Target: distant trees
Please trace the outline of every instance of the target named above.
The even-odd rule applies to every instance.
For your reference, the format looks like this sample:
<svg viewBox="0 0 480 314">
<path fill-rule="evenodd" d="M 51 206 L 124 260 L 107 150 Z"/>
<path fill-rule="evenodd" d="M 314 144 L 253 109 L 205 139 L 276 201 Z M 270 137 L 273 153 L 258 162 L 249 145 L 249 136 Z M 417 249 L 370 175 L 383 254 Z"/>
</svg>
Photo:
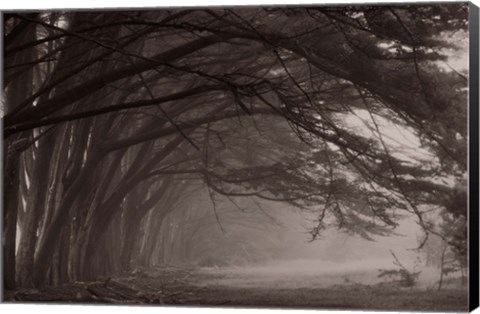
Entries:
<svg viewBox="0 0 480 314">
<path fill-rule="evenodd" d="M 446 60 L 443 50 L 456 48 L 444 39 L 450 33 L 467 30 L 468 6 L 463 4 L 439 4 L 431 5 L 318 7 L 300 8 L 238 8 L 185 10 L 9 13 L 4 16 L 4 176 L 4 276 L 7 289 L 90 279 L 162 261 L 163 252 L 179 238 L 165 222 L 169 215 L 194 199 L 187 196 L 200 183 L 210 198 L 215 216 L 215 198 L 249 197 L 285 203 L 319 213 L 311 234 L 313 239 L 330 224 L 369 238 L 373 234 L 385 234 L 397 225 L 398 211 L 413 213 L 426 233 L 436 231 L 424 220 L 421 204 L 444 206 L 448 213 L 466 218 L 466 210 L 450 203 L 464 199 L 441 180 L 459 180 L 466 174 L 467 128 L 467 74 L 441 70 L 436 63 Z M 428 156 L 395 144 L 388 130 L 394 126 L 417 136 Z M 461 255 L 465 252 L 465 236 L 459 232 L 456 242 Z M 352 123 L 363 125 L 361 133 Z"/>
<path fill-rule="evenodd" d="M 447 203 L 436 217 L 437 223 L 432 222 L 432 226 L 436 231 L 434 236 L 429 238 L 422 249 L 426 255 L 426 265 L 437 267 L 439 270 L 438 290 L 442 288 L 445 277 L 451 274 L 460 274 L 462 283 L 465 284 L 468 272 L 467 231 L 467 216 L 463 214 L 467 212 L 467 197 L 464 185 L 456 185 L 452 192 L 452 197 L 448 199 Z"/>
<path fill-rule="evenodd" d="M 393 251 L 391 249 L 390 252 L 394 260 L 393 264 L 396 268 L 388 269 L 379 269 L 378 277 L 381 278 L 383 277 L 389 279 L 391 283 L 399 287 L 408 288 L 412 288 L 417 285 L 418 278 L 421 272 L 420 271 L 416 271 L 415 267 L 411 270 L 407 269 L 400 261 Z"/>
</svg>

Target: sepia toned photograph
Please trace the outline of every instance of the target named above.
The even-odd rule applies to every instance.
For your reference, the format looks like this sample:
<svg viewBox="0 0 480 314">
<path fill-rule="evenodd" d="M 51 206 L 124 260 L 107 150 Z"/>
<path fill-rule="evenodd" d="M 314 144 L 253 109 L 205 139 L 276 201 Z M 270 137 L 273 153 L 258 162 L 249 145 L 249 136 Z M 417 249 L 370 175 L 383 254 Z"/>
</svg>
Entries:
<svg viewBox="0 0 480 314">
<path fill-rule="evenodd" d="M 18 304 L 69 304 L 232 307 L 333 310 L 465 312 L 473 308 L 472 283 L 478 285 L 478 243 L 472 242 L 472 225 L 478 229 L 478 201 L 471 203 L 470 175 L 475 177 L 478 191 L 478 173 L 472 173 L 471 140 L 478 142 L 478 134 L 472 134 L 471 112 L 478 114 L 478 78 L 478 28 L 478 7 L 469 2 L 426 2 L 422 3 L 392 3 L 178 7 L 114 9 L 3 10 L 2 15 L 2 251 L 2 302 Z M 472 31 L 476 37 L 476 81 L 472 81 Z M 478 171 L 478 143 L 473 167 Z"/>
</svg>

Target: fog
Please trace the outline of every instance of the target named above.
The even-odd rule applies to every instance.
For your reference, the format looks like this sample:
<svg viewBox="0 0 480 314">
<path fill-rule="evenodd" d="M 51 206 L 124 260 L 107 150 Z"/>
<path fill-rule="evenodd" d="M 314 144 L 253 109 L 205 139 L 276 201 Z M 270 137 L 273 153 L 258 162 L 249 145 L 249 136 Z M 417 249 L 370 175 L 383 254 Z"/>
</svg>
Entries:
<svg viewBox="0 0 480 314">
<path fill-rule="evenodd" d="M 378 270 L 392 263 L 387 260 L 372 259 L 370 260 L 366 259 L 361 261 L 328 262 L 314 259 L 296 259 L 298 260 L 280 261 L 271 261 L 262 266 L 234 267 L 226 267 L 218 268 L 206 267 L 200 270 L 212 279 L 197 283 L 200 285 L 213 285 L 231 287 L 247 288 L 251 287 L 268 289 L 275 288 L 330 288 L 342 285 L 373 285 L 387 281 L 378 277 Z M 416 288 L 427 289 L 434 288 L 439 276 L 439 270 L 429 267 L 417 267 L 416 270 L 421 271 Z"/>
<path fill-rule="evenodd" d="M 196 284 L 246 288 L 250 287 L 265 288 L 295 288 L 308 287 L 325 288 L 340 285 L 374 285 L 390 279 L 378 277 L 380 269 L 399 269 L 394 263 L 392 251 L 404 267 L 413 272 L 420 272 L 417 288 L 432 288 L 438 280 L 440 273 L 438 269 L 425 266 L 425 254 L 418 247 L 424 235 L 413 216 L 405 216 L 389 236 L 372 236 L 372 240 L 366 240 L 357 235 L 348 234 L 348 230 L 332 227 L 322 232 L 319 238 L 313 241 L 308 231 L 315 218 L 315 212 L 307 212 L 276 202 L 263 202 L 260 210 L 242 212 L 225 202 L 218 213 L 218 217 L 223 229 L 222 233 L 215 218 L 207 211 L 205 215 L 211 222 L 206 238 L 221 244 L 220 246 L 200 251 L 203 256 L 208 256 L 208 263 L 200 263 L 200 270 L 208 280 Z M 262 221 L 264 227 L 259 230 L 248 224 L 241 224 L 243 220 L 250 221 L 256 216 L 257 223 Z M 198 197 L 198 203 L 207 206 L 208 202 L 207 198 Z M 232 260 L 231 255 L 240 253 L 244 258 Z M 247 244 L 253 245 L 255 249 L 245 250 Z M 248 201 L 243 202 L 248 207 Z"/>
</svg>

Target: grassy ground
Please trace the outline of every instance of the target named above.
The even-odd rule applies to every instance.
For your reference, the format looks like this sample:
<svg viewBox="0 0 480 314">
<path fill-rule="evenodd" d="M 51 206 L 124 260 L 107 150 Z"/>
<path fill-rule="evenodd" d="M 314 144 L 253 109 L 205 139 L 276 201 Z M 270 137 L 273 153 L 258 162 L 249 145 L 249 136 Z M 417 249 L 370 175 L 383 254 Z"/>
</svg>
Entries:
<svg viewBox="0 0 480 314">
<path fill-rule="evenodd" d="M 364 287 L 340 287 L 333 289 L 311 289 L 307 288 L 287 289 L 283 288 L 277 289 L 253 288 L 221 288 L 209 287 L 190 292 L 199 299 L 184 302 L 185 304 L 200 305 L 223 305 L 257 307 L 271 307 L 333 309 L 350 309 L 426 311 L 467 311 L 467 298 L 465 290 L 424 291 L 410 290 L 404 291 L 379 289 Z"/>
<path fill-rule="evenodd" d="M 61 287 L 51 287 L 38 291 L 8 291 L 5 295 L 6 301 L 34 302 L 88 303 L 169 304 L 182 305 L 237 307 L 256 307 L 338 309 L 398 310 L 420 311 L 467 311 L 467 290 L 449 288 L 439 291 L 428 289 L 405 289 L 383 284 L 361 284 L 352 282 L 347 278 L 357 278 L 354 273 L 339 275 L 318 274 L 314 276 L 303 276 L 292 274 L 272 272 L 257 272 L 238 270 L 213 269 L 203 270 L 190 270 L 175 268 L 164 268 L 89 284 L 82 283 Z M 339 284 L 330 285 L 336 277 Z"/>
</svg>

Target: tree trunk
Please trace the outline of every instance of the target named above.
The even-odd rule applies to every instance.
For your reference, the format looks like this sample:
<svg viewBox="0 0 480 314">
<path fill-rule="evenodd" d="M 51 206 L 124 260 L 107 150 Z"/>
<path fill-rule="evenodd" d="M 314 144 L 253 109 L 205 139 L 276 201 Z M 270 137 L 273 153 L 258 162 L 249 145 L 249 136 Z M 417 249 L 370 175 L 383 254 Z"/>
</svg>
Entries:
<svg viewBox="0 0 480 314">
<path fill-rule="evenodd" d="M 443 283 L 444 273 L 444 269 L 445 257 L 448 246 L 448 244 L 444 241 L 442 239 L 442 250 L 440 258 L 440 277 L 437 290 L 441 290 Z"/>
<path fill-rule="evenodd" d="M 4 177 L 4 194 L 5 198 L 4 203 L 4 215 L 3 238 L 4 281 L 5 289 L 13 289 L 16 287 L 15 280 L 16 275 L 15 252 L 16 239 L 17 221 L 17 213 L 19 201 L 19 153 L 13 143 L 9 142 L 5 143 L 5 156 Z"/>
<path fill-rule="evenodd" d="M 92 220 L 92 231 L 88 243 L 87 252 L 92 255 L 95 254 L 98 248 L 99 240 L 103 238 L 112 219 L 119 210 L 125 196 L 140 182 L 146 178 L 149 172 L 163 160 L 170 155 L 175 148 L 183 141 L 183 136 L 180 135 L 171 141 L 145 165 L 135 173 L 132 177 L 128 176 L 119 186 L 113 195 L 103 203 L 98 206 L 96 219 Z"/>
<path fill-rule="evenodd" d="M 78 191 L 82 189 L 84 184 L 88 181 L 89 176 L 94 172 L 100 160 L 100 155 L 90 156 L 90 157 L 85 166 L 76 179 L 70 187 L 55 214 L 52 218 L 50 225 L 46 231 L 42 243 L 40 243 L 38 252 L 35 261 L 34 282 L 36 286 L 42 286 L 45 282 L 45 274 L 47 271 L 55 249 L 59 244 L 60 239 L 57 235 L 61 234 L 65 223 L 70 215 L 72 210 L 72 206 L 78 195 Z"/>
<path fill-rule="evenodd" d="M 50 181 L 50 169 L 54 146 L 54 138 L 56 133 L 47 135 L 40 140 L 36 156 L 35 164 L 32 176 L 30 182 L 30 188 L 29 195 L 27 199 L 27 212 L 20 240 L 17 259 L 19 272 L 19 284 L 24 287 L 33 287 L 32 273 L 34 262 L 35 247 L 37 240 L 37 230 L 41 214 L 46 205 L 46 198 L 48 194 L 48 184 L 44 183 Z"/>
<path fill-rule="evenodd" d="M 19 193 L 20 177 L 20 154 L 25 150 L 31 131 L 20 133 L 8 139 L 4 139 L 4 157 L 5 155 L 3 174 L 4 172 L 4 216 L 3 237 L 4 259 L 4 280 L 6 289 L 11 289 L 15 288 L 16 266 L 15 253 L 17 226 L 17 219 L 20 197 Z M 30 68 L 11 81 L 8 87 L 4 92 L 6 95 L 6 104 L 5 102 L 6 115 L 11 112 L 27 97 L 31 94 L 33 82 L 33 74 Z M 9 36 L 11 40 L 10 44 L 15 45 L 27 43 L 35 39 L 36 35 L 36 26 L 33 24 L 24 25 L 21 32 L 13 36 Z M 35 57 L 36 53 L 35 50 L 31 49 L 19 53 L 5 61 L 4 66 L 9 66 L 31 62 Z M 30 14 L 30 18 L 36 18 L 37 14 Z"/>
</svg>

